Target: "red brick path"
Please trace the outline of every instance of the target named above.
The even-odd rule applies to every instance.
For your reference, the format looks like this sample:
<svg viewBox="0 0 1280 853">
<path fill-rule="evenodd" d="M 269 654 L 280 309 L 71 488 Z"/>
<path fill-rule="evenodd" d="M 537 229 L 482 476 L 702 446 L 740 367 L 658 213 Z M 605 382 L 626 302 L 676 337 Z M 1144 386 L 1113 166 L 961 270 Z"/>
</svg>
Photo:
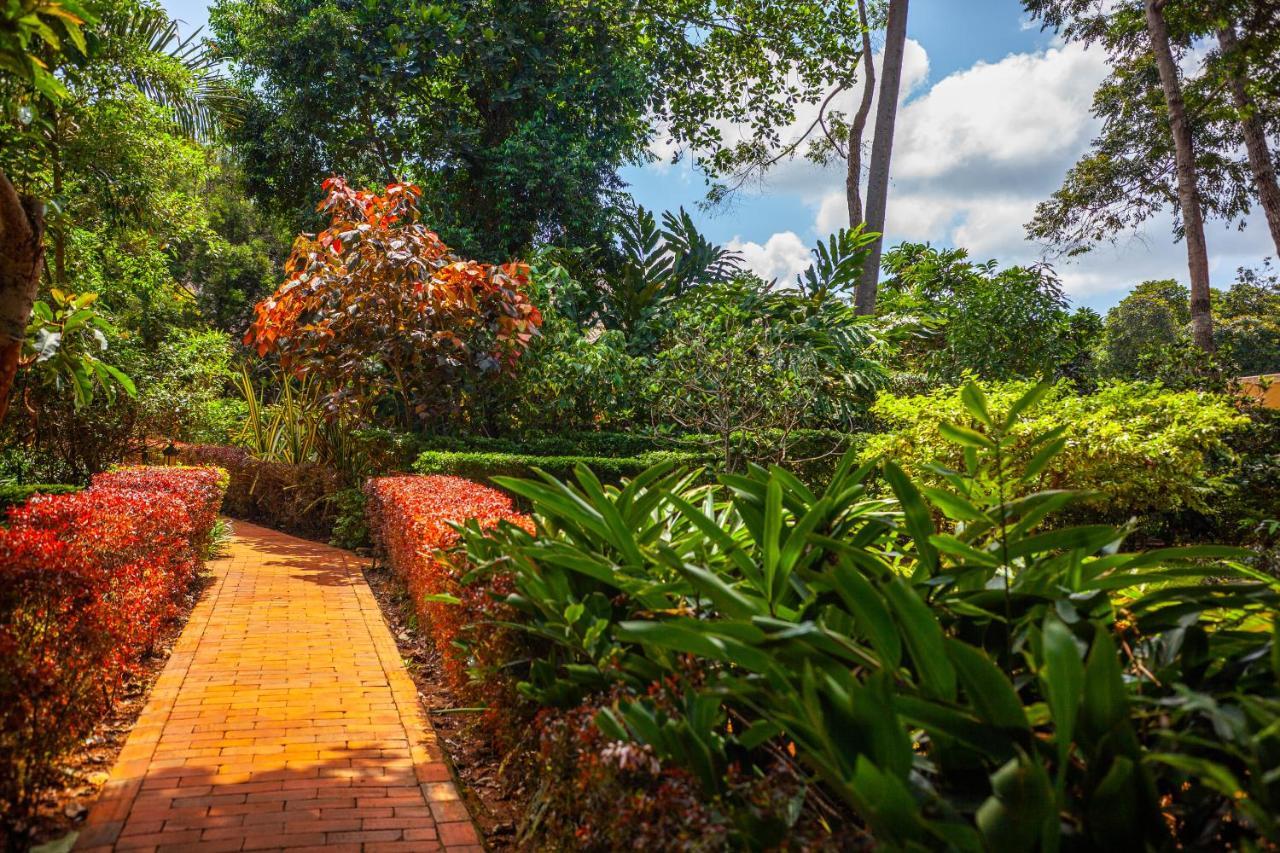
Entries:
<svg viewBox="0 0 1280 853">
<path fill-rule="evenodd" d="M 431 727 L 420 710 L 416 691 L 355 558 L 345 552 L 237 521 L 229 555 L 209 564 L 217 580 L 193 613 L 79 838 L 76 850 L 220 851 L 315 848 L 360 851 L 480 850 L 477 834 L 451 780 Z"/>
</svg>

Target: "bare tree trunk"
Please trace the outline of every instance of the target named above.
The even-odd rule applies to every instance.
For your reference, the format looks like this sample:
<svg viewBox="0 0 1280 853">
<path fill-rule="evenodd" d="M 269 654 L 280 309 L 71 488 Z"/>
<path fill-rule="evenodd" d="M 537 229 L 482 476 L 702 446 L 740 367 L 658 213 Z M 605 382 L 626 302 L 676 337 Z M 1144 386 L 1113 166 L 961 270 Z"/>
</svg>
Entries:
<svg viewBox="0 0 1280 853">
<path fill-rule="evenodd" d="M 846 191 L 850 228 L 856 228 L 864 222 L 863 203 L 860 192 L 862 141 L 873 101 L 876 77 L 865 0 L 858 0 L 859 19 L 862 30 L 864 73 L 862 98 L 849 130 L 847 142 L 847 162 Z"/>
<path fill-rule="evenodd" d="M 1202 210 L 1198 190 L 1197 174 L 1192 137 L 1172 49 L 1168 26 L 1162 12 L 1167 0 L 1145 0 L 1146 24 L 1169 115 L 1169 123 L 1174 142 L 1178 193 L 1187 247 L 1191 287 L 1190 310 L 1193 337 L 1196 344 L 1208 353 L 1214 350 L 1210 297 L 1210 285 L 1207 248 Z"/>
<path fill-rule="evenodd" d="M 44 210 L 42 204 L 32 197 L 19 195 L 4 173 L 0 170 L 0 421 L 5 417 L 34 300 L 37 294 L 43 263 Z"/>
<path fill-rule="evenodd" d="M 1245 86 L 1245 59 L 1242 55 L 1234 24 L 1229 24 L 1218 31 L 1218 39 L 1227 68 L 1228 82 L 1233 101 L 1237 110 L 1250 166 L 1253 174 L 1256 192 L 1264 212 L 1273 241 L 1280 257 L 1280 190 L 1275 167 L 1257 107 Z"/>
<path fill-rule="evenodd" d="M 890 166 L 903 59 L 905 48 L 908 0 L 890 0 L 881 84 L 877 105 L 876 124 L 870 165 L 865 220 L 868 231 L 883 234 L 886 215 Z M 856 313 L 867 315 L 874 313 L 884 237 L 878 237 L 872 245 L 855 296 Z"/>
</svg>

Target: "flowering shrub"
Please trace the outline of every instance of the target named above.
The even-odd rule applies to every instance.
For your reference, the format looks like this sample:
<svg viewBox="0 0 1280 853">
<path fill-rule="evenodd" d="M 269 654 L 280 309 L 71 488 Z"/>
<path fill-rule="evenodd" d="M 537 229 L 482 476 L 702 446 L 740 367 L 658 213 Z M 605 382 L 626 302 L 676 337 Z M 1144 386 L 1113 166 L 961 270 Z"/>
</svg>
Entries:
<svg viewBox="0 0 1280 853">
<path fill-rule="evenodd" d="M 7 528 L 0 528 L 0 816 L 15 822 L 28 812 L 38 791 L 56 778 L 58 757 L 86 736 L 109 708 L 120 683 L 143 654 L 153 648 L 167 622 L 175 616 L 197 570 L 200 553 L 215 519 L 226 474 L 214 468 L 160 469 L 130 468 L 97 477 L 90 489 L 72 494 L 40 495 L 9 511 Z"/>
<path fill-rule="evenodd" d="M 484 530 L 506 520 L 530 529 L 529 519 L 516 513 L 510 498 L 498 491 L 461 478 L 446 476 L 403 476 L 372 479 L 366 487 L 370 524 L 375 543 L 408 588 L 416 614 L 423 621 L 443 659 L 446 676 L 456 689 L 465 686 L 467 662 L 453 644 L 465 627 L 476 622 L 492 600 L 487 590 L 459 583 L 466 569 L 447 551 L 459 540 L 459 533 L 451 526 L 473 520 Z"/>
</svg>

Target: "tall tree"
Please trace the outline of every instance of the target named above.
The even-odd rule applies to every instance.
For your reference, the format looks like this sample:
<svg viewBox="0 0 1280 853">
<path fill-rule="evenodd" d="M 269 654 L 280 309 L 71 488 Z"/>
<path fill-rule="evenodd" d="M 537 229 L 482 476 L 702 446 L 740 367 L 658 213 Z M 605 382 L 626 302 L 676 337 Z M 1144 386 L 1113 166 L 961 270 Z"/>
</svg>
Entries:
<svg viewBox="0 0 1280 853">
<path fill-rule="evenodd" d="M 865 223 L 868 231 L 883 234 L 886 216 L 891 159 L 905 46 L 908 9 L 908 0 L 890 0 L 881 82 L 877 103 L 876 124 L 869 171 Z M 858 314 L 874 314 L 883 242 L 881 236 L 870 247 L 862 279 L 856 291 L 855 301 Z"/>
<path fill-rule="evenodd" d="M 1193 139 L 1176 62 L 1172 52 L 1170 31 L 1163 13 L 1168 0 L 1145 0 L 1145 18 L 1152 51 L 1159 74 L 1168 112 L 1168 120 L 1174 143 L 1178 196 L 1187 248 L 1190 279 L 1190 316 L 1194 341 L 1206 352 L 1214 349 L 1212 324 L 1208 254 L 1198 183 Z"/>
<path fill-rule="evenodd" d="M 1204 226 L 1205 212 L 1227 219 L 1242 217 L 1248 210 L 1253 187 L 1247 169 L 1232 150 L 1236 127 L 1208 106 L 1214 101 L 1203 88 L 1203 78 L 1183 81 L 1177 60 L 1189 50 L 1195 28 L 1189 23 L 1203 16 L 1208 0 L 1179 4 L 1176 32 L 1166 15 L 1167 0 L 1023 0 L 1027 10 L 1072 40 L 1101 45 L 1108 55 L 1114 71 L 1095 96 L 1094 112 L 1105 120 L 1103 131 L 1092 151 L 1070 171 L 1063 186 L 1050 201 L 1040 205 L 1027 233 L 1075 253 L 1088 250 L 1095 241 L 1116 239 L 1121 232 L 1134 227 L 1168 204 L 1174 210 L 1176 234 L 1187 242 L 1191 318 L 1196 344 L 1209 351 L 1213 347 L 1208 258 Z M 1188 91 L 1194 99 L 1195 109 L 1188 109 Z"/>
<path fill-rule="evenodd" d="M 1217 31 L 1217 39 L 1227 84 L 1236 112 L 1259 202 L 1263 210 L 1278 256 L 1280 256 L 1280 192 L 1274 160 L 1266 136 L 1266 131 L 1258 102 L 1248 89 L 1249 57 L 1236 32 L 1236 23 L 1230 19 L 1221 23 Z"/>
</svg>

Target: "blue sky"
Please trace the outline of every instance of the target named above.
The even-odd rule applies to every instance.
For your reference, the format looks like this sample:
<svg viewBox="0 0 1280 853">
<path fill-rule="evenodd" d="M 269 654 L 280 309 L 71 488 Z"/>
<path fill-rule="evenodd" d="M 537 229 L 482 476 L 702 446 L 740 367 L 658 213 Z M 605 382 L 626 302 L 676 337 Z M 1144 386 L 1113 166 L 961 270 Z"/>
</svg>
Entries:
<svg viewBox="0 0 1280 853">
<path fill-rule="evenodd" d="M 903 94 L 896 135 L 887 231 L 890 245 L 905 239 L 968 248 L 976 259 L 996 258 L 1003 264 L 1034 262 L 1043 256 L 1043 248 L 1025 240 L 1022 227 L 1040 202 L 1058 187 L 1066 171 L 1085 150 L 1098 127 L 1088 112 L 1092 93 L 1106 72 L 1103 56 L 1059 41 L 1027 23 L 1019 0 L 912 0 Z M 665 156 L 660 162 L 623 171 L 638 202 L 658 210 L 686 206 L 709 237 L 739 249 L 754 269 L 767 277 L 789 278 L 807 263 L 808 247 L 846 222 L 841 168 L 823 169 L 801 160 L 779 164 L 759 187 L 740 194 L 731 205 L 711 212 L 694 209 L 705 193 L 705 182 L 684 162 L 669 164 L 671 151 L 658 142 L 654 151 Z M 1184 245 L 1172 243 L 1168 215 L 1155 218 L 1146 230 L 1076 260 L 1055 264 L 1074 302 L 1103 310 L 1119 300 L 1135 283 L 1152 278 L 1187 279 Z M 1255 218 L 1243 232 L 1212 224 L 1208 231 L 1214 285 L 1226 286 L 1239 266 L 1254 266 L 1273 251 L 1264 225 Z M 207 3 L 200 0 L 162 0 L 172 14 L 193 28 L 207 22 Z M 851 91 L 846 98 L 851 105 L 859 94 Z"/>
</svg>

